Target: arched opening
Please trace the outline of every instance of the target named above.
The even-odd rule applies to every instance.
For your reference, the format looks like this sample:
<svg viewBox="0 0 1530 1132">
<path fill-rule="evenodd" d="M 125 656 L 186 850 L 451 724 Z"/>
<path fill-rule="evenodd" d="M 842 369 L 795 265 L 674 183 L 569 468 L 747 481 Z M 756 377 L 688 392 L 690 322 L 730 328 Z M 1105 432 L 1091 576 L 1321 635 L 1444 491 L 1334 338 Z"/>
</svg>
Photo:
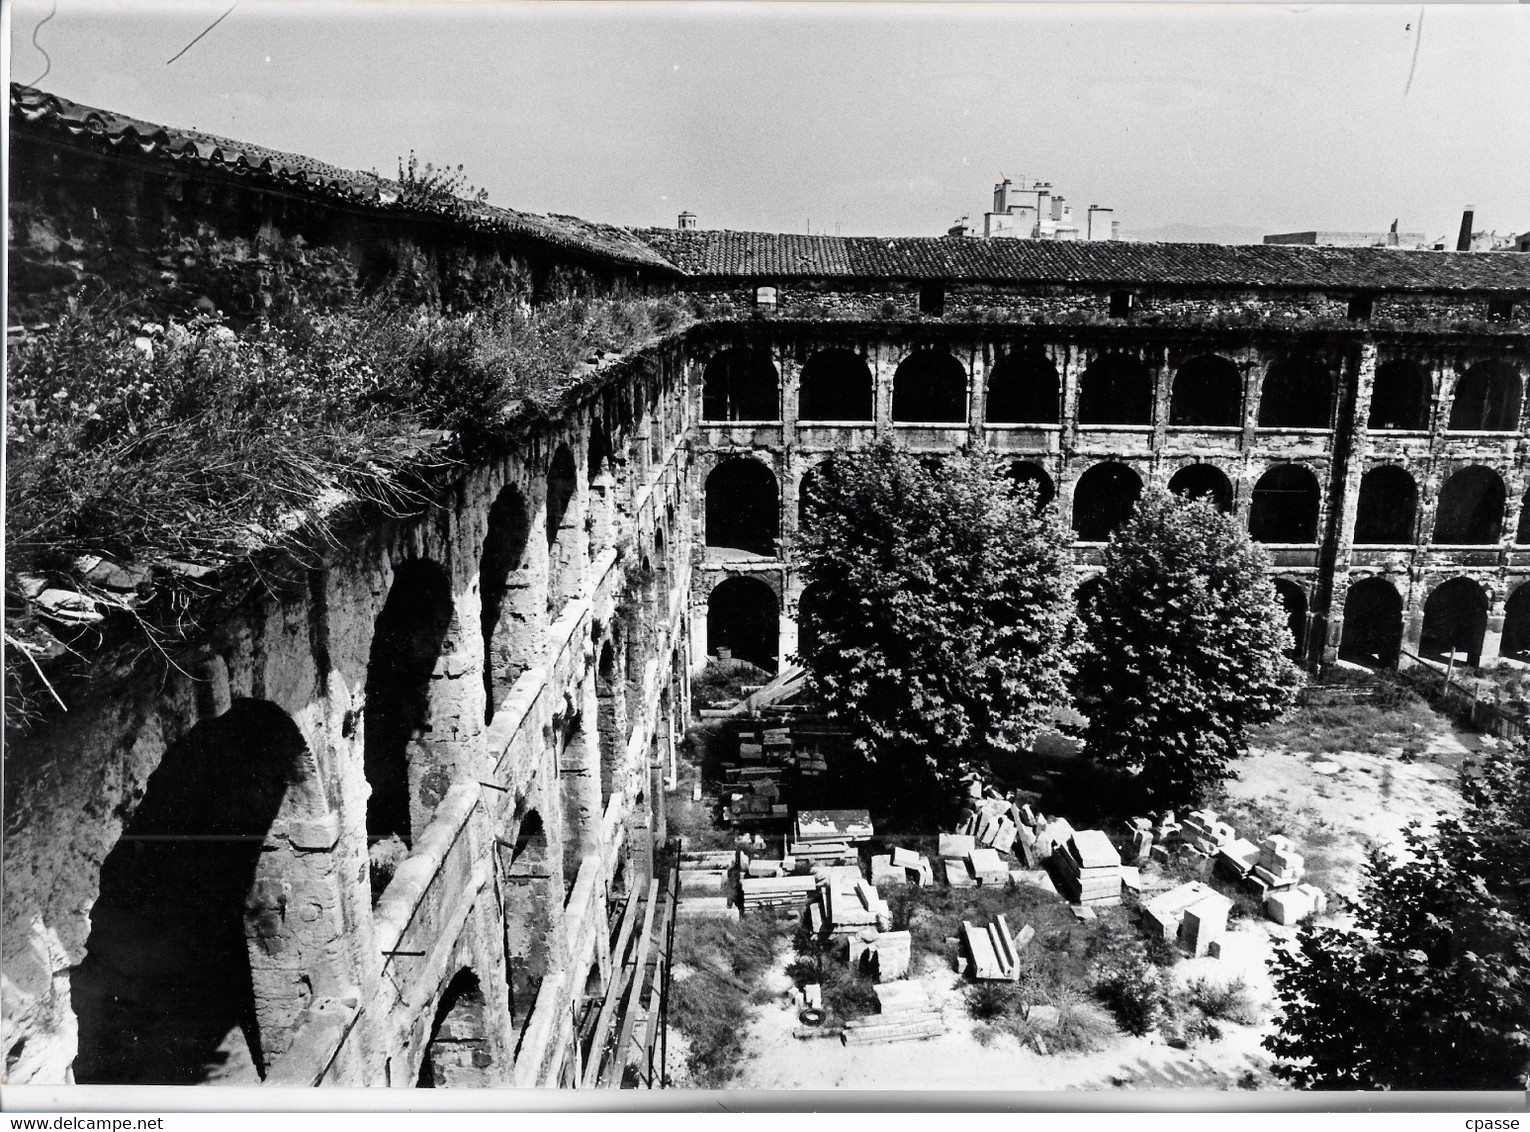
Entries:
<svg viewBox="0 0 1530 1132">
<path fill-rule="evenodd" d="M 1013 461 L 1006 470 L 1007 477 L 1019 488 L 1024 489 L 1028 484 L 1034 493 L 1035 510 L 1040 511 L 1050 504 L 1056 497 L 1056 488 L 1051 478 L 1042 467 L 1030 461 Z"/>
<path fill-rule="evenodd" d="M 1146 425 L 1152 422 L 1153 388 L 1153 374 L 1139 358 L 1113 352 L 1099 357 L 1085 371 L 1081 378 L 1078 406 L 1078 422 L 1083 425 Z"/>
<path fill-rule="evenodd" d="M 1106 462 L 1095 465 L 1084 472 L 1075 487 L 1073 499 L 1073 527 L 1080 541 L 1102 542 L 1108 539 L 1112 531 L 1130 515 L 1141 493 L 1142 481 L 1135 471 L 1120 463 Z"/>
<path fill-rule="evenodd" d="M 592 561 L 612 543 L 615 503 L 615 462 L 610 442 L 599 419 L 592 422 L 588 438 L 586 467 L 589 486 L 588 555 Z"/>
<path fill-rule="evenodd" d="M 1427 430 L 1432 384 L 1428 370 L 1419 363 L 1405 359 L 1392 359 L 1376 366 L 1367 427 L 1373 430 Z"/>
<path fill-rule="evenodd" d="M 603 808 L 615 790 L 621 768 L 627 735 L 623 719 L 625 704 L 622 682 L 618 677 L 615 648 L 609 638 L 601 646 L 597 665 L 596 680 L 598 713 L 597 728 L 601 759 L 601 800 Z"/>
<path fill-rule="evenodd" d="M 1505 607 L 1505 616 L 1499 655 L 1519 660 L 1530 660 L 1530 586 L 1521 582 L 1510 595 Z"/>
<path fill-rule="evenodd" d="M 1046 354 L 1038 349 L 1009 352 L 997 359 L 987 378 L 986 423 L 995 425 L 1016 424 L 1036 425 L 1057 424 L 1060 419 L 1060 383 L 1056 366 Z"/>
<path fill-rule="evenodd" d="M 1170 424 L 1174 426 L 1199 427 L 1237 426 L 1242 423 L 1243 401 L 1243 378 L 1236 365 L 1225 357 L 1207 354 L 1191 359 L 1181 366 L 1175 377 L 1171 395 Z"/>
<path fill-rule="evenodd" d="M 798 659 L 814 656 L 820 642 L 822 593 L 818 587 L 811 585 L 805 588 L 798 601 L 797 614 L 798 640 Z"/>
<path fill-rule="evenodd" d="M 1469 578 L 1455 578 L 1438 585 L 1426 599 L 1420 643 L 1420 654 L 1428 658 L 1443 663 L 1456 662 L 1476 666 L 1480 664 L 1483 641 L 1486 631 L 1489 606 L 1487 596 L 1479 584 Z"/>
<path fill-rule="evenodd" d="M 1520 375 L 1515 366 L 1505 361 L 1489 361 L 1472 366 L 1457 382 L 1448 426 L 1451 431 L 1482 431 L 1509 432 L 1518 429 L 1522 391 Z"/>
<path fill-rule="evenodd" d="M 505 927 L 506 972 L 510 990 L 510 1013 L 515 1030 L 522 1031 L 531 1014 L 540 986 L 549 972 L 553 933 L 562 908 L 562 893 L 550 861 L 546 832 L 539 812 L 534 809 L 522 814 L 518 822 L 495 844 L 504 879 L 502 902 Z"/>
<path fill-rule="evenodd" d="M 754 421 L 769 422 L 779 419 L 779 375 L 775 365 L 767 353 L 761 350 L 738 347 L 722 350 L 709 361 L 703 376 L 702 417 L 708 422 Z"/>
<path fill-rule="evenodd" d="M 313 818 L 326 809 L 304 740 L 289 716 L 269 702 L 237 699 L 225 714 L 198 724 L 167 750 L 117 844 L 103 863 L 84 960 L 71 972 L 71 996 L 80 1031 L 73 1078 L 79 1084 L 144 1084 L 255 1083 L 285 1047 L 311 992 L 317 956 L 309 954 L 287 913 L 285 882 L 301 882 L 305 867 L 291 850 L 270 842 L 273 828 L 295 818 Z M 318 895 L 304 883 L 305 901 Z"/>
<path fill-rule="evenodd" d="M 1292 354 L 1282 358 L 1271 365 L 1263 381 L 1258 418 L 1259 428 L 1327 429 L 1331 427 L 1335 384 L 1333 370 L 1319 358 L 1304 354 Z"/>
<path fill-rule="evenodd" d="M 535 659 L 537 648 L 537 623 L 541 605 L 532 583 L 528 554 L 531 525 L 530 510 L 521 492 L 513 486 L 502 489 L 489 511 L 487 530 L 480 563 L 481 631 L 484 652 L 485 722 L 491 721 L 498 703 Z"/>
<path fill-rule="evenodd" d="M 1178 470 L 1168 482 L 1169 493 L 1182 495 L 1190 499 L 1200 499 L 1211 503 L 1216 509 L 1225 514 L 1231 513 L 1233 506 L 1233 487 L 1225 474 L 1217 466 L 1202 463 L 1189 465 Z"/>
<path fill-rule="evenodd" d="M 1516 544 L 1521 545 L 1530 544 L 1530 491 L 1522 499 L 1516 530 Z"/>
<path fill-rule="evenodd" d="M 1249 526 L 1251 536 L 1257 541 L 1271 543 L 1310 543 L 1316 541 L 1319 509 L 1319 485 L 1313 473 L 1301 465 L 1287 464 L 1271 468 L 1257 482 L 1252 493 Z"/>
<path fill-rule="evenodd" d="M 1502 478 L 1494 470 L 1475 464 L 1459 470 L 1447 479 L 1439 494 L 1433 542 L 1442 545 L 1495 545 L 1501 537 L 1506 494 Z"/>
<path fill-rule="evenodd" d="M 799 384 L 799 419 L 811 421 L 870 421 L 874 415 L 874 391 L 872 374 L 863 358 L 850 349 L 831 348 L 815 352 L 803 366 Z"/>
<path fill-rule="evenodd" d="M 798 485 L 797 497 L 798 515 L 798 530 L 809 530 L 815 521 L 817 510 L 824 504 L 817 493 L 821 473 L 829 461 L 824 459 L 804 473 Z"/>
<path fill-rule="evenodd" d="M 573 456 L 566 445 L 559 445 L 546 476 L 546 534 L 549 556 L 548 610 L 555 618 L 567 601 L 577 595 L 582 571 L 580 540 L 582 520 L 577 502 L 578 473 Z"/>
<path fill-rule="evenodd" d="M 451 771 L 432 749 L 432 683 L 454 617 L 450 584 L 440 565 L 416 558 L 397 565 L 387 598 L 374 626 L 364 702 L 364 768 L 371 791 L 366 809 L 374 904 L 447 788 Z"/>
<path fill-rule="evenodd" d="M 1368 578 L 1351 585 L 1345 597 L 1343 625 L 1339 653 L 1341 659 L 1375 668 L 1392 668 L 1397 666 L 1403 636 L 1403 602 L 1400 594 L 1390 582 L 1381 578 Z"/>
<path fill-rule="evenodd" d="M 1402 467 L 1395 465 L 1379 465 L 1368 471 L 1362 478 L 1357 503 L 1353 542 L 1358 545 L 1407 545 L 1413 543 L 1417 501 L 1417 488 L 1413 477 Z"/>
<path fill-rule="evenodd" d="M 1273 583 L 1286 614 L 1291 643 L 1285 654 L 1293 660 L 1300 660 L 1305 652 L 1307 629 L 1307 598 L 1300 586 L 1290 580 L 1276 578 Z"/>
<path fill-rule="evenodd" d="M 899 422 L 942 423 L 964 423 L 967 418 L 967 374 L 960 362 L 947 351 L 927 347 L 912 353 L 896 369 L 893 385 L 892 420 Z"/>
<path fill-rule="evenodd" d="M 1075 606 L 1080 615 L 1100 596 L 1103 588 L 1103 578 L 1098 574 L 1093 574 L 1083 579 L 1076 584 L 1074 592 Z"/>
<path fill-rule="evenodd" d="M 706 545 L 775 558 L 779 533 L 778 489 L 775 474 L 762 462 L 749 457 L 737 457 L 720 462 L 707 477 L 705 488 L 706 528 Z"/>
<path fill-rule="evenodd" d="M 437 1007 L 416 1085 L 423 1088 L 468 1087 L 481 1088 L 493 1084 L 488 1071 L 491 1055 L 488 1037 L 487 1007 L 477 976 L 465 967 L 457 973 L 448 985 Z"/>
<path fill-rule="evenodd" d="M 767 583 L 754 577 L 736 576 L 723 579 L 712 591 L 708 600 L 707 627 L 709 645 L 715 653 L 719 648 L 729 648 L 734 658 L 745 660 L 769 672 L 776 672 L 779 631 L 779 608 L 775 593 Z"/>
</svg>

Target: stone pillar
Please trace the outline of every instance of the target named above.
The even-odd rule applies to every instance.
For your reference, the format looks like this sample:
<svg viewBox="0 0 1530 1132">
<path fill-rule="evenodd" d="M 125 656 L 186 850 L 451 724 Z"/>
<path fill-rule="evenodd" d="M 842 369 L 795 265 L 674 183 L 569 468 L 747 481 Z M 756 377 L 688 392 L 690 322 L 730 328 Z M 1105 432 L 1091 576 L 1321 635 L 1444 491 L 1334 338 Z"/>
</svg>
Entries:
<svg viewBox="0 0 1530 1132">
<path fill-rule="evenodd" d="M 603 807 L 598 739 L 593 730 L 599 707 L 592 679 L 587 676 L 580 685 L 576 713 L 565 726 L 563 745 L 558 764 L 563 821 L 565 879 L 571 886 L 578 873 L 579 864 L 586 856 L 599 855 L 601 848 Z"/>
<path fill-rule="evenodd" d="M 987 363 L 989 349 L 985 346 L 978 346 L 969 351 L 971 359 L 968 382 L 968 408 L 969 436 L 972 443 L 977 444 L 983 440 L 986 421 L 987 377 L 990 368 Z"/>
<path fill-rule="evenodd" d="M 1162 452 L 1165 446 L 1170 417 L 1173 377 L 1170 361 L 1169 347 L 1165 346 L 1160 353 L 1155 382 L 1152 419 L 1151 447 L 1153 454 L 1148 485 L 1158 485 L 1162 477 L 1160 465 Z"/>
<path fill-rule="evenodd" d="M 885 343 L 876 346 L 871 355 L 875 396 L 875 433 L 879 439 L 891 432 L 893 380 L 896 369 L 896 362 L 889 357 L 890 349 Z"/>
<path fill-rule="evenodd" d="M 1320 662 L 1328 666 L 1337 660 L 1342 637 L 1344 603 L 1348 588 L 1348 575 L 1352 564 L 1354 531 L 1360 486 L 1370 445 L 1368 433 L 1369 408 L 1377 363 L 1377 350 L 1374 341 L 1366 340 L 1361 345 L 1355 364 L 1355 393 L 1350 419 L 1338 418 L 1333 447 L 1336 458 L 1342 453 L 1343 466 L 1332 469 L 1329 506 L 1339 505 L 1340 512 L 1328 526 L 1334 541 L 1326 638 Z M 1344 413 L 1343 387 L 1341 382 L 1339 412 Z"/>
</svg>

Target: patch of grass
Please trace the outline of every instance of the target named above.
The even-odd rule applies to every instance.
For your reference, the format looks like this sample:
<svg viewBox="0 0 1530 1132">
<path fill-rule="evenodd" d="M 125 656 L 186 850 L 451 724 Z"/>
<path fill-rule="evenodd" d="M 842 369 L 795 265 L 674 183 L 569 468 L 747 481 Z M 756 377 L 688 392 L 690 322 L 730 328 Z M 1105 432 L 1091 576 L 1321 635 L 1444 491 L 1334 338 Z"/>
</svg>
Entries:
<svg viewBox="0 0 1530 1132">
<path fill-rule="evenodd" d="M 988 981 L 976 981 L 965 988 L 964 999 L 968 1014 L 975 1019 L 982 1021 L 993 1021 L 1023 1010 L 1019 988 L 1015 983 Z"/>
<path fill-rule="evenodd" d="M 1303 702 L 1277 721 L 1254 730 L 1249 737 L 1251 745 L 1272 749 L 1281 747 L 1318 752 L 1351 750 L 1383 756 L 1400 746 L 1406 758 L 1422 754 L 1433 738 L 1447 729 L 1448 721 L 1408 686 L 1396 679 L 1371 679 L 1367 683 L 1375 698 L 1358 702 Z"/>
<path fill-rule="evenodd" d="M 1242 1025 L 1257 1025 L 1263 1018 L 1244 979 L 1239 975 L 1224 983 L 1218 984 L 1204 977 L 1196 977 L 1188 982 L 1184 990 L 1185 1001 L 1208 1018 L 1236 1023 Z"/>
<path fill-rule="evenodd" d="M 737 921 L 696 918 L 680 919 L 673 944 L 677 976 L 671 984 L 670 1020 L 689 1040 L 688 1069 L 698 1087 L 721 1088 L 733 1081 L 741 1070 L 743 1026 L 760 985 L 760 979 L 789 935 L 789 923 L 766 916 L 750 916 Z"/>
<path fill-rule="evenodd" d="M 1079 1000 L 1060 1004 L 1055 1021 L 1045 1031 L 1046 1044 L 1054 1052 L 1096 1052 L 1105 1048 L 1118 1036 L 1119 1031 L 1108 1015 L 1095 1004 Z"/>
<path fill-rule="evenodd" d="M 770 681 L 770 674 L 749 662 L 738 659 L 723 661 L 711 657 L 702 672 L 692 679 L 693 704 L 697 709 L 711 707 L 723 702 L 740 700 L 744 685 L 760 685 Z"/>
</svg>

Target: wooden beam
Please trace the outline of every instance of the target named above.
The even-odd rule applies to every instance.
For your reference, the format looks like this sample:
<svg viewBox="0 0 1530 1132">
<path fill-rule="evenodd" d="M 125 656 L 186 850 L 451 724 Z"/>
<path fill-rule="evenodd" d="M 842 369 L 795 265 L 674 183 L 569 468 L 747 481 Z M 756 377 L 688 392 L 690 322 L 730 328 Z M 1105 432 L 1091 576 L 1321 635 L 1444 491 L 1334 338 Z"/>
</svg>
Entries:
<svg viewBox="0 0 1530 1132">
<path fill-rule="evenodd" d="M 674 925 L 676 904 L 674 896 L 670 894 L 659 937 L 657 954 L 653 966 L 653 975 L 650 981 L 650 998 L 645 1027 L 640 1046 L 644 1073 L 648 1075 L 648 1085 L 652 1087 L 651 1072 L 653 1047 L 657 1036 L 660 1013 L 660 1002 L 663 980 L 668 974 L 665 966 Z"/>
<path fill-rule="evenodd" d="M 633 968 L 634 974 L 628 985 L 625 997 L 626 1001 L 621 1013 L 622 1020 L 619 1035 L 610 1061 L 599 1081 L 599 1087 L 619 1089 L 624 1072 L 626 1051 L 630 1043 L 635 1021 L 635 1011 L 642 982 L 641 977 L 651 945 L 653 924 L 661 881 L 655 877 L 650 885 L 642 932 L 634 958 Z"/>
<path fill-rule="evenodd" d="M 601 1052 L 609 1031 L 624 980 L 625 969 L 622 960 L 636 920 L 636 914 L 641 903 L 636 890 L 629 894 L 616 940 L 611 953 L 611 974 L 592 1037 L 590 1063 L 586 1065 L 581 1087 L 589 1088 L 594 1086 Z"/>
</svg>

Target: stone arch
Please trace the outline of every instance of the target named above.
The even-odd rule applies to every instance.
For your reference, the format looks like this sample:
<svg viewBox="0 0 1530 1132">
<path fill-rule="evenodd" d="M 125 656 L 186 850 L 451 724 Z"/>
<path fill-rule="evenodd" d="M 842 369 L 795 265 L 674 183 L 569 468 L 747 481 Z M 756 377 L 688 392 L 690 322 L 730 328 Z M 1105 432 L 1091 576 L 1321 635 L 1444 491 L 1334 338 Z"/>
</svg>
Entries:
<svg viewBox="0 0 1530 1132">
<path fill-rule="evenodd" d="M 287 1047 L 310 998 L 327 990 L 322 946 L 341 930 L 332 856 L 335 832 L 313 758 L 298 728 L 282 709 L 264 700 L 237 699 L 224 714 L 199 723 L 168 748 L 117 844 L 103 862 L 84 960 L 71 972 L 71 995 L 79 1026 L 79 1046 L 72 1073 L 79 1084 L 143 1084 L 254 1083 Z M 311 921 L 296 916 L 299 907 L 317 911 Z"/>
<path fill-rule="evenodd" d="M 1007 352 L 997 359 L 988 374 L 985 418 L 988 424 L 1056 425 L 1060 420 L 1060 382 L 1056 365 L 1041 349 L 1033 348 Z"/>
<path fill-rule="evenodd" d="M 612 640 L 608 637 L 599 647 L 596 671 L 597 712 L 597 729 L 601 761 L 601 802 L 603 807 L 608 801 L 618 780 L 624 756 L 627 735 L 624 724 L 625 706 L 624 688 L 617 665 L 617 655 Z"/>
<path fill-rule="evenodd" d="M 799 419 L 811 421 L 871 421 L 874 414 L 874 385 L 871 372 L 864 359 L 852 350 L 844 348 L 827 348 L 815 352 L 803 366 L 799 383 Z"/>
<path fill-rule="evenodd" d="M 1432 381 L 1428 370 L 1418 362 L 1408 359 L 1390 359 L 1377 365 L 1373 383 L 1367 427 L 1373 430 L 1424 430 L 1428 428 Z"/>
<path fill-rule="evenodd" d="M 513 1026 L 521 1030 L 529 1018 L 542 982 L 552 970 L 554 933 L 562 911 L 562 892 L 540 812 L 534 808 L 522 811 L 495 844 L 503 882 L 502 899 L 507 977 L 510 989 L 510 1009 Z"/>
<path fill-rule="evenodd" d="M 534 663 L 540 642 L 538 628 L 547 602 L 536 592 L 529 555 L 531 536 L 531 510 L 522 492 L 512 485 L 503 488 L 490 507 L 480 566 L 481 628 L 484 654 L 485 722 L 491 722 L 498 704 L 522 673 Z"/>
<path fill-rule="evenodd" d="M 779 534 L 779 496 L 776 476 L 766 464 L 751 457 L 741 456 L 724 459 L 713 468 L 705 483 L 706 545 L 768 557 L 776 557 Z"/>
<path fill-rule="evenodd" d="M 1108 353 L 1097 358 L 1084 372 L 1080 380 L 1077 417 L 1080 425 L 1151 425 L 1154 394 L 1153 376 L 1148 367 L 1138 357 L 1120 353 Z"/>
<path fill-rule="evenodd" d="M 1433 542 L 1442 545 L 1493 545 L 1501 539 L 1506 494 L 1502 477 L 1493 469 L 1480 465 L 1471 465 L 1457 471 L 1446 480 L 1438 496 Z"/>
<path fill-rule="evenodd" d="M 1083 610 L 1100 596 L 1104 583 L 1102 574 L 1092 574 L 1078 581 L 1074 589 L 1074 600 L 1076 609 L 1082 614 Z"/>
<path fill-rule="evenodd" d="M 892 419 L 899 422 L 939 423 L 960 424 L 967 420 L 967 373 L 961 363 L 947 351 L 939 348 L 923 348 L 911 353 L 898 367 L 893 378 Z"/>
<path fill-rule="evenodd" d="M 1310 543 L 1316 541 L 1320 500 L 1320 490 L 1316 476 L 1306 467 L 1296 464 L 1282 464 L 1269 469 L 1257 482 L 1252 493 L 1249 521 L 1250 534 L 1256 541 L 1272 543 Z"/>
<path fill-rule="evenodd" d="M 1397 665 L 1403 638 L 1403 600 L 1396 587 L 1386 578 L 1373 577 L 1354 582 L 1348 589 L 1345 598 L 1339 655 L 1341 659 L 1378 668 L 1393 668 Z"/>
<path fill-rule="evenodd" d="M 819 461 L 805 471 L 798 483 L 797 496 L 798 518 L 798 530 L 807 529 L 813 523 L 815 510 L 821 503 L 815 491 L 823 471 L 831 461 L 831 457 Z"/>
<path fill-rule="evenodd" d="M 1521 545 L 1530 544 L 1530 490 L 1521 497 L 1521 504 L 1516 529 L 1516 544 Z"/>
<path fill-rule="evenodd" d="M 727 648 L 735 658 L 748 661 L 769 672 L 776 672 L 779 641 L 779 603 L 774 591 L 764 580 L 744 575 L 723 578 L 712 590 L 708 598 L 707 639 L 712 649 Z"/>
<path fill-rule="evenodd" d="M 1366 472 L 1361 481 L 1357 502 L 1353 541 L 1356 545 L 1408 545 L 1413 543 L 1417 504 L 1417 487 L 1413 477 L 1405 468 L 1397 465 L 1378 465 Z"/>
<path fill-rule="evenodd" d="M 583 554 L 580 544 L 583 525 L 578 493 L 578 470 L 568 445 L 560 444 L 554 454 L 546 478 L 546 536 L 549 558 L 548 611 L 555 618 L 568 601 L 578 596 L 583 574 Z"/>
<path fill-rule="evenodd" d="M 613 543 L 615 531 L 616 489 L 615 460 L 611 442 L 601 422 L 597 417 L 591 424 L 588 437 L 586 467 L 589 486 L 588 551 L 591 561 Z"/>
<path fill-rule="evenodd" d="M 460 1087 L 481 1088 L 494 1084 L 489 1072 L 491 1053 L 487 1004 L 477 975 L 466 966 L 457 972 L 445 989 L 437 1006 L 417 1081 L 417 1087 L 428 1088 Z"/>
<path fill-rule="evenodd" d="M 1289 579 L 1277 578 L 1272 581 L 1286 614 L 1288 631 L 1292 642 L 1285 655 L 1298 661 L 1305 653 L 1307 630 L 1307 595 L 1299 585 Z"/>
<path fill-rule="evenodd" d="M 1112 462 L 1104 462 L 1092 466 L 1081 475 L 1074 489 L 1072 516 L 1074 530 L 1079 540 L 1101 542 L 1107 540 L 1114 529 L 1130 515 L 1142 491 L 1142 480 L 1135 471 L 1123 464 Z"/>
<path fill-rule="evenodd" d="M 1520 660 L 1530 660 L 1530 585 L 1522 582 L 1510 594 L 1506 604 L 1500 650 L 1500 655 Z"/>
<path fill-rule="evenodd" d="M 1517 367 L 1504 359 L 1478 363 L 1467 370 L 1456 383 L 1448 427 L 1450 431 L 1477 431 L 1510 432 L 1518 429 L 1522 393 L 1522 380 Z"/>
<path fill-rule="evenodd" d="M 375 623 L 368 665 L 363 724 L 365 774 L 371 790 L 367 808 L 368 840 L 372 847 L 373 903 L 381 896 L 396 866 L 449 788 L 455 752 L 450 749 L 450 691 L 437 673 L 442 663 L 454 650 L 455 613 L 449 579 L 440 565 L 427 559 L 410 559 L 396 565 L 388 595 Z"/>
<path fill-rule="evenodd" d="M 1489 599 L 1482 586 L 1471 578 L 1457 577 L 1441 583 L 1430 592 L 1425 603 L 1419 650 L 1421 655 L 1442 663 L 1449 663 L 1450 654 L 1456 654 L 1459 661 L 1462 653 L 1468 665 L 1479 666 L 1488 617 Z"/>
<path fill-rule="evenodd" d="M 1056 488 L 1051 478 L 1040 465 L 1029 461 L 1012 461 L 1006 470 L 1007 478 L 1019 488 L 1029 485 L 1033 487 L 1035 494 L 1035 508 L 1038 512 L 1051 504 L 1056 496 Z"/>
<path fill-rule="evenodd" d="M 1202 463 L 1188 465 L 1178 470 L 1168 482 L 1169 493 L 1185 495 L 1188 499 L 1203 499 L 1209 502 L 1224 514 L 1231 514 L 1233 507 L 1233 487 L 1227 476 L 1215 465 Z"/>
<path fill-rule="evenodd" d="M 1176 372 L 1171 395 L 1170 426 L 1206 427 L 1235 426 L 1242 424 L 1243 404 L 1243 377 L 1237 366 L 1227 358 L 1214 354 L 1204 354 L 1186 361 Z"/>
<path fill-rule="evenodd" d="M 799 660 L 811 656 L 820 639 L 821 627 L 821 611 L 823 599 L 821 587 L 811 583 L 803 591 L 798 600 L 797 607 L 798 646 L 797 655 Z"/>
<path fill-rule="evenodd" d="M 733 347 L 717 352 L 707 364 L 703 377 L 702 420 L 713 422 L 750 421 L 775 421 L 779 419 L 779 373 L 768 353 L 762 350 L 744 347 Z"/>
<path fill-rule="evenodd" d="M 1283 357 L 1270 366 L 1262 382 L 1258 419 L 1259 428 L 1331 429 L 1335 389 L 1335 374 L 1328 364 L 1314 355 L 1294 352 Z"/>
</svg>

